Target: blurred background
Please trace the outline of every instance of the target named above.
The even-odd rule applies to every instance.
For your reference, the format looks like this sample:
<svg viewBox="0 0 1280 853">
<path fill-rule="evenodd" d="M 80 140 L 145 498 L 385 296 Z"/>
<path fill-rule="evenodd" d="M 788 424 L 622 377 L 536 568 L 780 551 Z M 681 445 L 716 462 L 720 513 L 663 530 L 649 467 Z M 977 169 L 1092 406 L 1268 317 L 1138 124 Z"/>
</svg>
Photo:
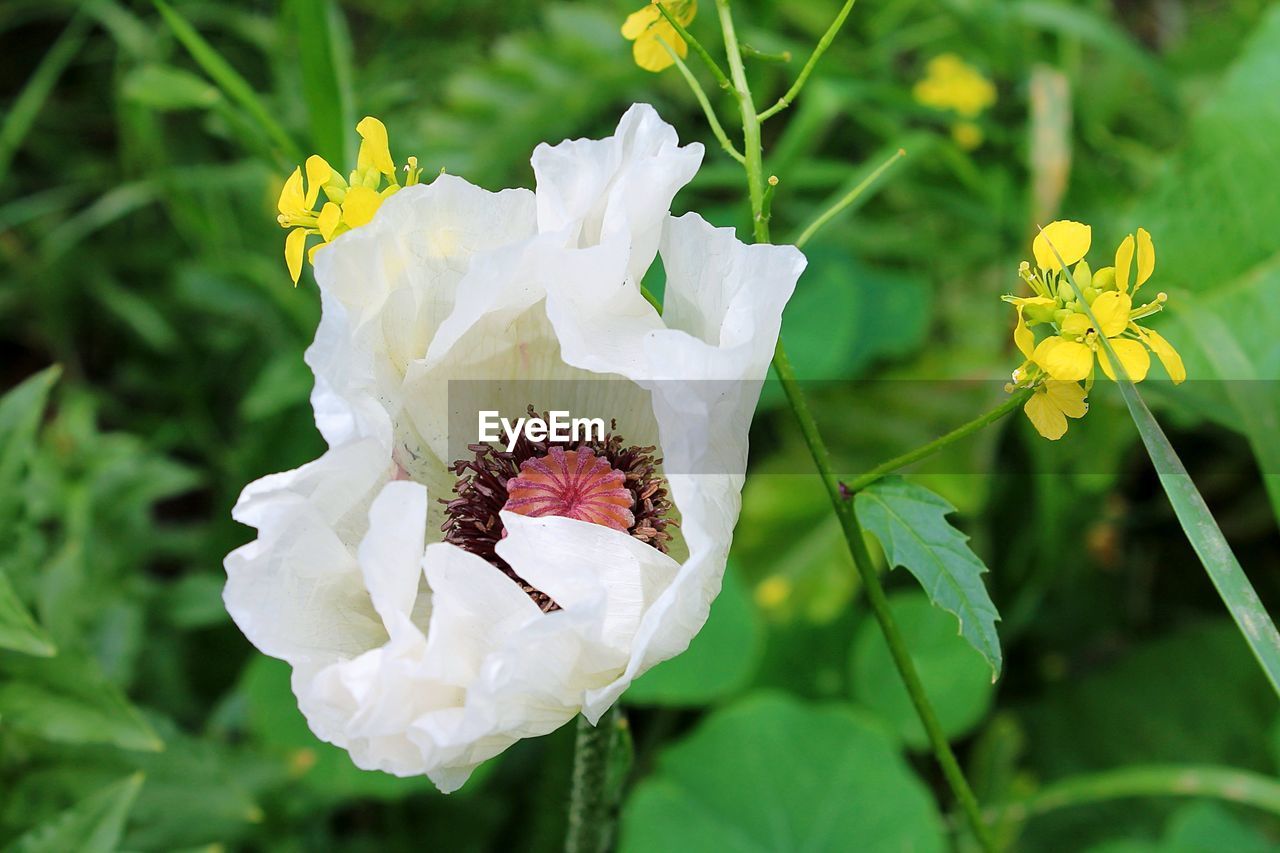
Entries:
<svg viewBox="0 0 1280 853">
<path fill-rule="evenodd" d="M 0 18 L 0 389 L 0 611 L 0 844 L 21 838 L 19 849 L 558 850 L 563 840 L 573 728 L 515 746 L 448 798 L 425 781 L 363 772 L 310 734 L 289 692 L 288 667 L 254 651 L 220 604 L 223 555 L 252 537 L 228 513 L 244 483 L 315 458 L 323 448 L 307 403 L 312 377 L 301 360 L 320 313 L 310 270 L 291 288 L 274 207 L 284 177 L 311 151 L 351 164 L 358 118 L 373 113 L 388 124 L 393 152 L 490 188 L 533 185 L 528 156 L 537 142 L 609 134 L 626 105 L 644 100 L 708 151 L 703 169 L 675 204 L 748 234 L 742 170 L 718 148 L 680 75 L 639 70 L 618 30 L 634 3 L 508 0 L 174 1 L 173 8 L 216 52 L 197 63 L 150 2 L 5 0 Z M 899 147 L 908 155 L 805 248 L 811 263 L 787 312 L 783 335 L 843 471 L 855 475 L 996 405 L 1015 358 L 1008 305 L 1035 226 L 1061 216 L 1091 222 L 1100 259 L 1138 224 L 1152 231 L 1170 310 L 1152 323 L 1184 353 L 1191 381 L 1142 385 L 1265 602 L 1280 603 L 1280 12 L 1263 0 L 862 0 L 795 106 L 766 124 L 766 169 L 782 178 L 774 204 L 774 239 L 785 241 Z M 1215 797 L 1116 799 L 1088 781 L 1102 771 L 1178 762 L 1275 776 L 1280 763 L 1277 703 L 1182 534 L 1117 396 L 1099 385 L 1090 414 L 1057 443 L 1042 441 L 1018 413 L 916 473 L 958 509 L 951 517 L 987 564 L 1007 665 L 999 683 L 902 570 L 885 578 L 929 691 L 982 802 L 1031 804 L 1001 822 L 1001 842 L 1019 850 L 1170 851 L 1275 849 L 1280 815 Z M 752 436 L 752 471 L 724 590 L 691 651 L 645 676 L 625 697 L 636 761 L 626 784 L 619 843 L 624 850 L 737 849 L 944 850 L 955 837 L 950 799 L 865 604 L 834 519 L 777 388 L 767 388 Z M 741 39 L 762 51 L 792 51 L 791 63 L 749 62 L 758 104 L 778 98 L 840 6 L 835 0 L 734 3 Z M 995 102 L 971 116 L 940 109 L 918 95 L 930 59 L 952 53 L 994 86 Z M 215 83 L 205 69 L 222 60 L 255 89 L 274 128 Z M 721 48 L 711 0 L 690 29 L 717 52 Z M 1036 792 L 1084 778 L 1074 797 L 1046 809 Z M 1175 777 L 1156 775 L 1156 790 L 1179 791 Z M 735 114 L 715 93 L 726 127 Z"/>
</svg>

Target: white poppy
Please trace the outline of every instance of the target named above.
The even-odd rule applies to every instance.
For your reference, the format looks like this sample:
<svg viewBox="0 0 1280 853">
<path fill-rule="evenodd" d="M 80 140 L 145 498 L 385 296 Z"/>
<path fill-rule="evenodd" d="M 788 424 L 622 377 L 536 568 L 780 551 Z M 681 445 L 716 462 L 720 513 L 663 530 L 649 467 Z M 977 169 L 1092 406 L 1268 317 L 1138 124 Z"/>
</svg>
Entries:
<svg viewBox="0 0 1280 853">
<path fill-rule="evenodd" d="M 262 651 L 290 662 L 300 707 L 318 737 L 347 749 L 359 766 L 404 775 L 427 774 L 446 793 L 462 785 L 476 766 L 521 738 L 549 733 L 581 712 L 594 723 L 646 669 L 683 651 L 704 623 L 720 585 L 740 502 L 750 422 L 777 339 L 782 310 L 805 263 L 794 247 L 745 244 L 694 214 L 670 216 L 670 201 L 701 163 L 701 145 L 678 146 L 675 132 L 649 107 L 637 104 L 624 115 L 614 137 L 539 146 L 532 157 L 538 190 L 486 191 L 447 175 L 391 195 L 368 224 L 339 237 L 315 257 L 324 315 L 307 359 L 317 377 L 313 405 L 329 450 L 316 462 L 247 486 L 233 516 L 258 530 L 258 539 L 227 556 L 226 606 L 239 626 Z M 616 424 L 607 442 L 567 446 L 526 441 L 511 460 L 488 450 L 458 449 L 459 416 L 472 425 L 478 408 L 520 413 L 528 406 L 603 416 Z M 645 301 L 638 282 L 658 253 L 666 276 L 663 315 Z M 576 476 L 575 492 L 556 489 Z"/>
</svg>

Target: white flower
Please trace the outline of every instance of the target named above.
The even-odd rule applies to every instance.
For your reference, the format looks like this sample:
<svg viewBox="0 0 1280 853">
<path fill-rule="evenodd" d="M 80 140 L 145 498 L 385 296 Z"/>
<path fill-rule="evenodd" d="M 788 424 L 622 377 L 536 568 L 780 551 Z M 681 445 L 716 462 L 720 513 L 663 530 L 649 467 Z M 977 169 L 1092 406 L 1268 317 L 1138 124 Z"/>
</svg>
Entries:
<svg viewBox="0 0 1280 853">
<path fill-rule="evenodd" d="M 315 463 L 250 484 L 234 510 L 235 518 L 258 529 L 258 539 L 227 556 L 226 605 L 239 627 L 263 652 L 291 662 L 299 705 L 317 735 L 348 750 L 359 766 L 403 775 L 428 774 L 444 792 L 460 787 L 475 767 L 521 738 L 549 733 L 581 712 L 594 722 L 646 669 L 683 651 L 702 625 L 721 584 L 745 472 L 748 428 L 778 335 L 782 311 L 805 261 L 793 247 L 745 244 L 693 214 L 671 217 L 670 201 L 701 163 L 701 145 L 678 146 L 675 132 L 645 105 L 629 109 L 612 138 L 539 146 L 532 157 L 538 189 L 490 193 L 451 176 L 401 190 L 384 203 L 372 222 L 336 239 L 315 257 L 324 315 L 307 360 L 317 375 L 312 405 L 330 449 Z M 521 413 L 527 405 L 611 417 L 627 446 L 655 445 L 664 462 L 650 479 L 670 491 L 671 541 L 641 527 L 663 522 L 636 502 L 636 524 L 627 530 L 562 515 L 532 516 L 494 509 L 503 526 L 478 547 L 440 529 L 460 511 L 439 501 L 459 499 L 449 416 L 485 408 Z M 643 298 L 638 282 L 659 252 L 667 278 L 662 316 Z"/>
</svg>

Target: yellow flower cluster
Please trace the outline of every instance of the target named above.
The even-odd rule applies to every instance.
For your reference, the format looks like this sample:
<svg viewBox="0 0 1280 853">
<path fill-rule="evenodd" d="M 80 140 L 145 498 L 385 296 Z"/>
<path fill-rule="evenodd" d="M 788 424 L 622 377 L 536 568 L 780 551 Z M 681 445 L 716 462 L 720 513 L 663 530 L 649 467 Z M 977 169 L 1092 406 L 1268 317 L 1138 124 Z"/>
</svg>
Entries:
<svg viewBox="0 0 1280 853">
<path fill-rule="evenodd" d="M 1091 245 L 1091 227 L 1078 222 L 1060 219 L 1043 229 L 1033 242 L 1036 270 L 1024 260 L 1018 273 L 1035 294 L 1028 297 L 1004 296 L 1018 310 L 1013 340 L 1026 360 L 1014 373 L 1011 388 L 1034 388 L 1034 393 L 1023 409 L 1042 436 L 1056 441 L 1067 431 L 1067 418 L 1080 418 L 1088 411 L 1085 399 L 1095 377 L 1095 363 L 1110 380 L 1117 378 L 1102 341 L 1109 343 L 1129 380 L 1142 382 L 1151 366 L 1148 350 L 1156 355 L 1175 384 L 1186 380 L 1184 364 L 1173 346 L 1158 333 L 1136 322 L 1162 310 L 1168 296 L 1161 291 L 1150 301 L 1134 307 L 1135 296 L 1155 270 L 1155 250 L 1150 234 L 1142 227 L 1122 241 L 1115 254 L 1114 265 L 1092 271 L 1084 258 Z M 1052 332 L 1037 342 L 1033 327 L 1043 326 Z"/>
<path fill-rule="evenodd" d="M 286 181 L 278 201 L 278 223 L 289 231 L 285 243 L 285 260 L 295 287 L 300 277 L 307 235 L 319 234 L 323 240 L 311 248 L 308 258 L 313 261 L 315 252 L 339 235 L 370 221 L 384 199 L 403 187 L 418 183 L 421 174 L 416 157 L 409 157 L 404 167 L 405 179 L 403 186 L 397 180 L 397 170 L 390 153 L 386 126 L 376 118 L 366 116 L 355 127 L 362 139 L 355 168 L 346 180 L 319 155 L 310 155 L 305 164 L 305 185 L 302 167 L 296 168 Z M 322 188 L 327 200 L 317 212 L 315 208 Z"/>
<path fill-rule="evenodd" d="M 675 64 L 666 46 L 683 58 L 687 55 L 687 44 L 671 24 L 658 10 L 659 0 L 654 1 L 628 16 L 621 29 L 621 34 L 633 43 L 633 54 L 636 64 L 649 71 L 659 72 Z M 697 10 L 696 0 L 661 0 L 661 4 L 672 17 L 685 28 L 693 21 Z"/>
<path fill-rule="evenodd" d="M 913 86 L 913 96 L 918 103 L 935 109 L 952 112 L 959 118 L 952 126 L 953 139 L 963 148 L 974 149 L 981 144 L 984 135 L 975 120 L 996 102 L 996 87 L 979 71 L 954 54 L 946 53 L 935 57 L 927 63 L 924 77 Z"/>
</svg>

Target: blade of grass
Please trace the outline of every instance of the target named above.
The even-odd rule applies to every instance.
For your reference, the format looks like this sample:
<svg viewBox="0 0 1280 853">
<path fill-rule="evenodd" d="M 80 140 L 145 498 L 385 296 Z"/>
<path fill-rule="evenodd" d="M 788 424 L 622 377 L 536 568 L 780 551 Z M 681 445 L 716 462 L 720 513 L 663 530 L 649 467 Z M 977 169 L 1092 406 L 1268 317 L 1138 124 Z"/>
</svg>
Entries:
<svg viewBox="0 0 1280 853">
<path fill-rule="evenodd" d="M 36 118 L 62 74 L 79 51 L 91 24 L 90 19 L 78 13 L 68 24 L 42 59 L 0 125 L 0 185 L 4 182 L 13 157 L 33 125 Z"/>
<path fill-rule="evenodd" d="M 301 153 L 296 143 L 270 113 L 250 84 L 199 34 L 189 22 L 162 0 L 153 0 L 154 4 L 175 36 L 205 73 L 221 88 L 230 100 L 240 105 L 267 134 L 280 151 L 286 161 L 295 163 L 301 160 Z"/>
<path fill-rule="evenodd" d="M 1170 442 L 1137 390 L 1106 336 L 1098 335 L 1104 351 L 1114 370 L 1118 387 L 1183 530 L 1253 653 L 1276 692 L 1280 696 L 1280 636 L 1201 495 Z M 1058 251 L 1045 237 L 1094 329 L 1102 329 L 1090 305 Z"/>
<path fill-rule="evenodd" d="M 354 153 L 347 150 L 354 125 L 350 56 L 340 10 L 329 0 L 288 0 L 284 11 L 290 20 L 297 47 L 303 99 L 308 111 L 312 148 L 332 164 L 342 164 L 354 161 Z"/>
</svg>

